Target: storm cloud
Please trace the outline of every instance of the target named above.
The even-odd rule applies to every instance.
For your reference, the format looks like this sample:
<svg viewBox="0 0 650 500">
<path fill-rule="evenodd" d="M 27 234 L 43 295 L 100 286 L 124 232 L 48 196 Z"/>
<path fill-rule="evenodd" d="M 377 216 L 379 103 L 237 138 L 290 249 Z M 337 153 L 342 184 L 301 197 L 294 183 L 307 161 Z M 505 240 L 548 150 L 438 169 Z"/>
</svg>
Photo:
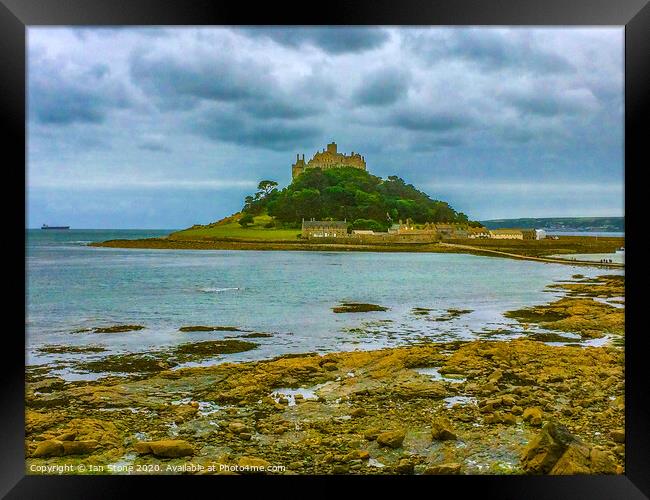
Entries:
<svg viewBox="0 0 650 500">
<path fill-rule="evenodd" d="M 356 100 L 360 105 L 377 106 L 386 106 L 394 103 L 407 94 L 410 81 L 410 74 L 394 67 L 386 67 L 365 76 L 355 94 Z"/>
<path fill-rule="evenodd" d="M 622 215 L 623 205 L 623 30 L 618 28 L 464 28 L 333 27 L 151 28 L 32 28 L 28 29 L 28 213 L 30 225 L 41 225 L 67 190 L 93 199 L 98 219 L 118 227 L 124 219 L 136 227 L 139 213 L 148 226 L 177 227 L 210 222 L 239 209 L 242 196 L 262 178 L 288 184 L 295 153 L 310 155 L 334 139 L 342 150 L 364 153 L 370 171 L 381 176 L 397 174 L 476 219 L 534 216 Z M 138 187 L 166 195 L 133 199 Z M 504 186 L 538 186 L 544 196 L 529 191 Z M 184 197 L 193 210 L 173 211 Z M 76 216 L 72 207 L 63 218 L 74 226 Z M 583 184 L 597 187 L 585 192 Z"/>
<path fill-rule="evenodd" d="M 337 27 L 291 28 L 283 28 L 273 27 L 263 28 L 255 27 L 241 30 L 247 35 L 253 37 L 265 37 L 288 47 L 299 48 L 306 45 L 316 47 L 330 54 L 337 54 L 361 52 L 377 48 L 384 44 L 389 38 L 388 32 L 382 29 Z"/>
</svg>

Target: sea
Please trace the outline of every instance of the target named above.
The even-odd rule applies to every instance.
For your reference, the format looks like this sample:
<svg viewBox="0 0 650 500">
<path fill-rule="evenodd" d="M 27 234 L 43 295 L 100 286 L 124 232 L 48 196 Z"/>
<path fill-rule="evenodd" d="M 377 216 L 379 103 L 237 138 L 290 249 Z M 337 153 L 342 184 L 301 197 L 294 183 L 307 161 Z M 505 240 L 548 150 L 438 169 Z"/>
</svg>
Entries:
<svg viewBox="0 0 650 500">
<path fill-rule="evenodd" d="M 87 246 L 91 242 L 112 239 L 133 239 L 166 236 L 172 230 L 51 230 L 26 229 L 26 365 L 59 364 L 58 375 L 70 380 L 97 378 L 103 374 L 86 373 L 74 367 L 77 361 L 118 353 L 162 350 L 181 343 L 235 337 L 242 333 L 230 331 L 182 333 L 178 328 L 192 325 L 233 326 L 250 333 L 267 333 L 272 336 L 252 339 L 260 345 L 254 350 L 211 358 L 181 366 L 270 358 L 281 354 L 372 349 L 429 341 L 440 342 L 461 339 L 508 339 L 527 334 L 517 322 L 504 317 L 505 311 L 548 302 L 562 294 L 545 288 L 548 284 L 568 280 L 577 273 L 586 276 L 623 273 L 617 270 L 459 254 L 422 253 L 119 249 Z M 389 308 L 385 311 L 336 315 L 331 309 L 343 302 L 371 303 Z M 105 352 L 85 354 L 47 354 L 39 351 L 43 346 L 102 346 Z M 78 330 L 120 324 L 143 324 L 144 330 L 121 333 L 91 333 Z M 428 308 L 428 314 L 416 314 L 417 308 Z M 448 310 L 469 311 L 455 315 Z"/>
</svg>

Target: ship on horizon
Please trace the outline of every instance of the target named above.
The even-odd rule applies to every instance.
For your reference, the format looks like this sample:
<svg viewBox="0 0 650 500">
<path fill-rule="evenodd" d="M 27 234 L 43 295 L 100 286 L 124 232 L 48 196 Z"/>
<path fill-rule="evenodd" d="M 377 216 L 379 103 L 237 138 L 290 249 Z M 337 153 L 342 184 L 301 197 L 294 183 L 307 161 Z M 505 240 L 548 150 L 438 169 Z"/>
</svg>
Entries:
<svg viewBox="0 0 650 500">
<path fill-rule="evenodd" d="M 42 230 L 69 230 L 70 228 L 70 226 L 50 226 L 46 224 L 43 224 L 41 227 Z"/>
</svg>

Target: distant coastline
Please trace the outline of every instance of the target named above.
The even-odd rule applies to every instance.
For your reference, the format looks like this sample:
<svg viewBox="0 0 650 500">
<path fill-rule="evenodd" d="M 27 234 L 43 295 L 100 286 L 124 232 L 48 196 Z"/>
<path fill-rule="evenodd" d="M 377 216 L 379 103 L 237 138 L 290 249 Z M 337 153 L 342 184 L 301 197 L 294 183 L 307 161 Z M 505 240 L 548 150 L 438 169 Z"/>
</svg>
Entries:
<svg viewBox="0 0 650 500">
<path fill-rule="evenodd" d="M 617 234 L 624 233 L 625 229 L 625 217 L 552 217 L 548 218 L 529 218 L 495 219 L 479 221 L 489 229 L 509 228 L 514 227 L 543 229 L 548 233 L 592 233 Z"/>
</svg>

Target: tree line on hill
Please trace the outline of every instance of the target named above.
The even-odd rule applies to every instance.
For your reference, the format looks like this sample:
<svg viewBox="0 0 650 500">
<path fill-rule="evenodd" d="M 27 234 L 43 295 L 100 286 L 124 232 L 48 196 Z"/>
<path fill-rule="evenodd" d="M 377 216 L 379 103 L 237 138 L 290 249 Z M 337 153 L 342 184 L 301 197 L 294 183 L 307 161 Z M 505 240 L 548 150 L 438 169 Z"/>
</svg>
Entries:
<svg viewBox="0 0 650 500">
<path fill-rule="evenodd" d="M 303 220 L 348 220 L 353 229 L 370 229 L 384 232 L 391 224 L 408 219 L 416 223 L 434 222 L 457 223 L 480 227 L 481 223 L 470 221 L 464 213 L 455 211 L 448 203 L 431 198 L 397 176 L 390 176 L 385 180 L 360 169 L 343 167 L 328 170 L 309 169 L 294 179 L 290 185 L 279 191 L 277 182 L 266 180 L 259 182 L 257 193 L 246 197 L 239 223 L 243 226 L 251 224 L 254 216 L 266 213 L 276 219 L 267 226 L 279 225 L 287 227 L 298 227 Z"/>
</svg>

